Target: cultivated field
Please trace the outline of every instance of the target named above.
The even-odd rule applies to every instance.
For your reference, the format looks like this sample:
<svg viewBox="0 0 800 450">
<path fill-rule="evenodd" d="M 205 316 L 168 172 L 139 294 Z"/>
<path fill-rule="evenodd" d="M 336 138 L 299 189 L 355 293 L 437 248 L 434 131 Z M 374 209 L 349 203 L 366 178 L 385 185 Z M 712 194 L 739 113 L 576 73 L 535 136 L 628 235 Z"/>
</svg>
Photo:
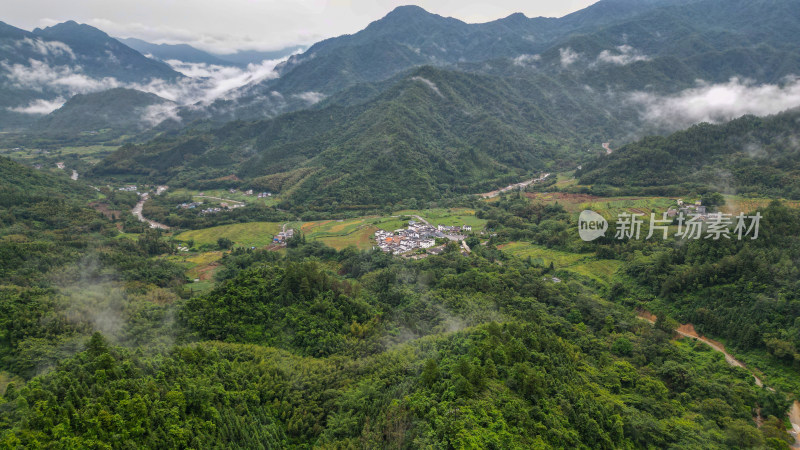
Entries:
<svg viewBox="0 0 800 450">
<path fill-rule="evenodd" d="M 580 254 L 550 249 L 545 247 L 525 242 L 512 242 L 498 246 L 500 250 L 523 259 L 530 257 L 532 263 L 544 266 L 548 266 L 552 263 L 556 270 L 565 270 L 591 278 L 603 284 L 608 284 L 614 274 L 622 264 L 619 260 L 600 260 L 592 253 Z"/>
<path fill-rule="evenodd" d="M 262 247 L 271 243 L 274 235 L 278 233 L 281 229 L 282 224 L 270 222 L 253 222 L 247 223 L 226 225 L 197 230 L 187 231 L 176 236 L 176 239 L 185 242 L 193 239 L 196 245 L 211 245 L 216 244 L 219 238 L 225 238 L 229 239 L 238 245 L 249 247 Z"/>
</svg>

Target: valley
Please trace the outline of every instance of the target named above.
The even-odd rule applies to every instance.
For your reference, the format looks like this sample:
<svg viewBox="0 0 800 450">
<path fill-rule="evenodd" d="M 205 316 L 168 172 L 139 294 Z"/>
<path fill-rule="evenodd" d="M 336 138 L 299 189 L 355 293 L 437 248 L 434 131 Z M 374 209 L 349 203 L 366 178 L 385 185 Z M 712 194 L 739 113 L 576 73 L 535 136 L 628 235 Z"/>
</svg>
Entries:
<svg viewBox="0 0 800 450">
<path fill-rule="evenodd" d="M 800 22 L 800 0 L 602 0 L 584 5 L 438 4 L 430 9 L 376 2 L 357 11 L 347 1 L 304 6 L 246 1 L 219 6 L 120 3 L 106 9 L 36 0 L 48 16 L 73 19 L 58 23 L 29 8 L 6 8 L 0 23 L 0 448 L 205 448 L 800 449 Z"/>
</svg>

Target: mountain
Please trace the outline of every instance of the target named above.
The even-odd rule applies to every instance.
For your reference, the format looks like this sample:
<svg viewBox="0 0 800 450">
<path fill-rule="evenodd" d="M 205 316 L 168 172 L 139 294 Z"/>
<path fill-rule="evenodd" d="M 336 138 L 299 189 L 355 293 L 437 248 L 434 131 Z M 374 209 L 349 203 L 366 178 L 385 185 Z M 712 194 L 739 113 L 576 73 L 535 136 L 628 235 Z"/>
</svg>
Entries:
<svg viewBox="0 0 800 450">
<path fill-rule="evenodd" d="M 284 58 L 305 49 L 305 46 L 292 46 L 277 50 L 271 51 L 240 50 L 234 53 L 220 54 L 211 53 L 200 50 L 187 44 L 153 44 L 137 38 L 123 38 L 119 41 L 142 53 L 163 61 L 176 60 L 188 63 L 200 63 L 223 66 L 246 66 L 250 64 L 258 64 L 265 60 L 274 60 Z"/>
<path fill-rule="evenodd" d="M 81 132 L 110 129 L 112 135 L 134 133 L 158 124 L 174 115 L 177 108 L 175 104 L 154 94 L 123 88 L 116 88 L 88 94 L 78 94 L 68 100 L 63 106 L 38 120 L 31 129 L 47 134 L 64 135 L 73 135 Z"/>
<path fill-rule="evenodd" d="M 426 66 L 406 74 L 369 101 L 345 106 L 334 104 L 251 123 L 235 122 L 209 132 L 188 132 L 176 138 L 160 139 L 141 146 L 125 146 L 95 167 L 96 175 L 155 175 L 159 183 L 203 185 L 206 181 L 234 174 L 256 187 L 285 192 L 289 202 L 327 209 L 334 203 L 358 209 L 410 199 L 430 200 L 447 194 L 469 194 L 491 189 L 556 166 L 567 167 L 574 162 L 574 149 L 602 141 L 607 125 L 616 121 L 606 112 L 603 103 L 586 96 L 553 94 L 585 91 L 567 79 L 507 79 L 447 70 Z"/>
<path fill-rule="evenodd" d="M 170 68 L 167 64 L 147 58 L 135 50 L 114 39 L 104 32 L 88 25 L 69 21 L 42 29 L 36 28 L 32 33 L 44 40 L 64 43 L 70 48 L 75 57 L 75 61 L 86 75 L 99 78 L 112 77 L 120 81 L 127 81 L 140 82 L 153 79 L 161 79 L 168 80 L 182 77 L 179 73 Z"/>
<path fill-rule="evenodd" d="M 17 129 L 26 127 L 39 117 L 53 111 L 75 94 L 95 92 L 124 85 L 143 85 L 156 81 L 174 81 L 184 77 L 164 63 L 147 58 L 95 28 L 70 21 L 50 27 L 29 32 L 0 22 L 0 129 Z"/>
<path fill-rule="evenodd" d="M 295 45 L 276 50 L 270 51 L 244 50 L 240 50 L 234 53 L 220 54 L 215 55 L 220 58 L 231 63 L 243 66 L 250 64 L 257 64 L 265 60 L 274 60 L 284 58 L 303 51 L 308 47 L 300 45 Z"/>
<path fill-rule="evenodd" d="M 118 39 L 129 47 L 145 55 L 150 55 L 154 58 L 162 61 L 175 60 L 181 61 L 187 63 L 198 63 L 223 66 L 234 65 L 231 61 L 224 60 L 215 55 L 203 51 L 195 48 L 187 44 L 154 44 L 135 38 Z"/>
<path fill-rule="evenodd" d="M 582 170 L 575 172 L 581 184 L 594 186 L 598 192 L 610 186 L 632 194 L 682 195 L 712 191 L 800 199 L 800 141 L 797 132 L 800 121 L 800 110 L 794 110 L 764 118 L 746 116 L 721 125 L 701 124 L 666 137 L 649 137 L 627 145 L 590 163 L 584 164 Z"/>
<path fill-rule="evenodd" d="M 762 82 L 776 82 L 793 73 L 800 73 L 799 29 L 791 14 L 800 4 L 797 0 L 780 0 L 765 3 L 740 0 L 661 0 L 655 1 L 603 0 L 585 9 L 561 18 L 528 18 L 520 13 L 484 24 L 471 24 L 429 13 L 416 6 L 399 7 L 358 33 L 328 39 L 315 44 L 302 54 L 294 55 L 277 67 L 280 77 L 240 88 L 235 99 L 221 100 L 209 108 L 208 115 L 218 121 L 261 118 L 309 106 L 300 102 L 286 102 L 296 96 L 320 99 L 365 82 L 372 83 L 388 79 L 413 67 L 428 65 L 495 74 L 521 68 L 560 77 L 567 72 L 595 90 L 650 90 L 673 93 L 690 87 L 699 79 L 720 83 L 736 76 Z"/>
</svg>

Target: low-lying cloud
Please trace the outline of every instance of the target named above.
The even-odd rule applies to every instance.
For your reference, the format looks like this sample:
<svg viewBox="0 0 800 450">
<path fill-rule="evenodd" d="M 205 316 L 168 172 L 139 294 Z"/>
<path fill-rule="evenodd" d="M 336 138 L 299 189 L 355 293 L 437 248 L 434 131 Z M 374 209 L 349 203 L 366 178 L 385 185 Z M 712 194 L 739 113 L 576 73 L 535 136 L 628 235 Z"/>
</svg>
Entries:
<svg viewBox="0 0 800 450">
<path fill-rule="evenodd" d="M 533 64 L 541 59 L 541 56 L 537 54 L 536 55 L 526 54 L 522 54 L 513 59 L 513 64 L 518 66 L 525 67 L 532 66 Z"/>
<path fill-rule="evenodd" d="M 563 68 L 566 68 L 575 63 L 580 57 L 580 55 L 569 47 L 559 49 L 560 55 L 560 63 Z"/>
<path fill-rule="evenodd" d="M 26 37 L 15 42 L 15 46 L 20 49 L 26 47 L 30 47 L 38 53 L 44 56 L 68 56 L 72 59 L 75 59 L 75 55 L 71 48 L 65 43 L 58 41 L 44 41 L 40 39 L 33 39 Z"/>
<path fill-rule="evenodd" d="M 315 104 L 327 97 L 323 94 L 318 92 L 310 91 L 301 93 L 292 95 L 294 97 L 307 102 L 310 106 L 311 105 Z"/>
<path fill-rule="evenodd" d="M 757 85 L 747 79 L 733 78 L 725 83 L 717 84 L 699 83 L 697 87 L 685 90 L 674 95 L 660 95 L 642 92 L 633 93 L 629 97 L 630 102 L 642 108 L 642 118 L 649 123 L 672 129 L 684 128 L 697 123 L 704 122 L 717 123 L 727 121 L 748 114 L 763 116 L 773 114 L 800 106 L 800 78 L 790 78 L 781 84 L 765 84 Z"/>
<path fill-rule="evenodd" d="M 67 95 L 100 91 L 121 86 L 115 78 L 103 78 L 99 79 L 90 77 L 83 73 L 79 66 L 58 65 L 52 66 L 46 62 L 30 58 L 28 65 L 18 64 L 10 64 L 0 61 L 0 67 L 6 72 L 8 82 L 13 88 L 28 89 L 40 92 L 47 90 L 54 90 Z"/>
<path fill-rule="evenodd" d="M 250 64 L 246 67 L 230 67 L 196 63 L 187 63 L 175 60 L 166 62 L 175 70 L 187 76 L 173 81 L 160 79 L 137 83 L 123 82 L 113 77 L 95 78 L 86 74 L 80 65 L 74 63 L 64 64 L 53 64 L 44 59 L 29 59 L 27 64 L 0 62 L 0 77 L 5 76 L 5 83 L 12 88 L 39 92 L 46 98 L 33 100 L 27 104 L 7 108 L 8 110 L 24 114 L 41 115 L 47 114 L 62 106 L 67 99 L 77 94 L 85 94 L 120 87 L 138 90 L 155 94 L 174 103 L 161 105 L 147 110 L 142 118 L 144 122 L 154 125 L 166 119 L 178 119 L 177 110 L 179 106 L 196 105 L 206 105 L 218 99 L 234 99 L 239 95 L 238 88 L 253 83 L 278 77 L 275 66 L 286 59 L 262 61 L 258 64 Z M 64 55 L 74 57 L 71 49 L 64 44 L 27 39 L 19 41 L 17 45 L 34 46 L 41 55 Z M 305 101 L 316 103 L 325 97 L 318 93 L 310 92 L 298 95 Z"/>
<path fill-rule="evenodd" d="M 444 97 L 443 96 L 436 84 L 430 80 L 420 76 L 415 76 L 410 79 L 412 80 L 421 82 L 424 84 L 440 97 Z"/>
<path fill-rule="evenodd" d="M 616 47 L 616 52 L 612 52 L 608 50 L 603 50 L 598 56 L 596 63 L 605 63 L 617 65 L 625 65 L 640 61 L 645 61 L 650 59 L 649 57 L 643 54 L 633 47 L 629 45 L 623 45 Z"/>
<path fill-rule="evenodd" d="M 61 107 L 66 101 L 63 97 L 58 97 L 52 100 L 40 99 L 35 100 L 23 106 L 8 108 L 11 111 L 26 114 L 42 115 L 47 114 Z"/>
<path fill-rule="evenodd" d="M 182 104 L 209 103 L 219 98 L 228 98 L 238 88 L 248 84 L 279 77 L 274 68 L 285 59 L 265 60 L 258 64 L 250 64 L 245 68 L 213 65 L 204 63 L 185 63 L 181 61 L 173 60 L 166 61 L 173 69 L 189 77 L 174 83 L 152 83 L 148 86 L 143 86 L 142 90 L 154 93 L 169 100 Z"/>
</svg>

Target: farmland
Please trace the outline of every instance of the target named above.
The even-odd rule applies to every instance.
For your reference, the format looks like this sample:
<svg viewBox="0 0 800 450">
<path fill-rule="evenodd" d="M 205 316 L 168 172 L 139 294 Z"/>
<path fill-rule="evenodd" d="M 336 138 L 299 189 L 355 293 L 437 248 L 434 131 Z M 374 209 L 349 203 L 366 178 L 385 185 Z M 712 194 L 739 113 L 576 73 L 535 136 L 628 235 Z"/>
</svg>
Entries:
<svg viewBox="0 0 800 450">
<path fill-rule="evenodd" d="M 187 231 L 176 236 L 177 240 L 185 242 L 193 240 L 196 246 L 211 245 L 216 245 L 218 238 L 226 238 L 241 246 L 254 247 L 262 247 L 271 243 L 274 235 L 280 231 L 282 224 L 270 222 L 253 222 L 246 223 L 226 225 L 197 230 Z"/>
<path fill-rule="evenodd" d="M 598 260 L 593 253 L 580 254 L 551 249 L 541 246 L 525 242 L 511 242 L 497 247 L 501 250 L 516 257 L 525 259 L 530 257 L 532 263 L 543 266 L 548 266 L 552 263 L 556 271 L 563 270 L 582 275 L 607 285 L 616 271 L 621 267 L 622 262 L 614 260 Z"/>
<path fill-rule="evenodd" d="M 555 192 L 551 193 L 526 193 L 525 195 L 532 200 L 552 204 L 557 203 L 563 206 L 566 211 L 576 213 L 586 209 L 592 210 L 606 217 L 613 217 L 623 212 L 644 214 L 648 215 L 652 212 L 662 212 L 675 204 L 675 199 L 664 197 L 599 197 L 586 194 L 574 194 Z"/>
</svg>

